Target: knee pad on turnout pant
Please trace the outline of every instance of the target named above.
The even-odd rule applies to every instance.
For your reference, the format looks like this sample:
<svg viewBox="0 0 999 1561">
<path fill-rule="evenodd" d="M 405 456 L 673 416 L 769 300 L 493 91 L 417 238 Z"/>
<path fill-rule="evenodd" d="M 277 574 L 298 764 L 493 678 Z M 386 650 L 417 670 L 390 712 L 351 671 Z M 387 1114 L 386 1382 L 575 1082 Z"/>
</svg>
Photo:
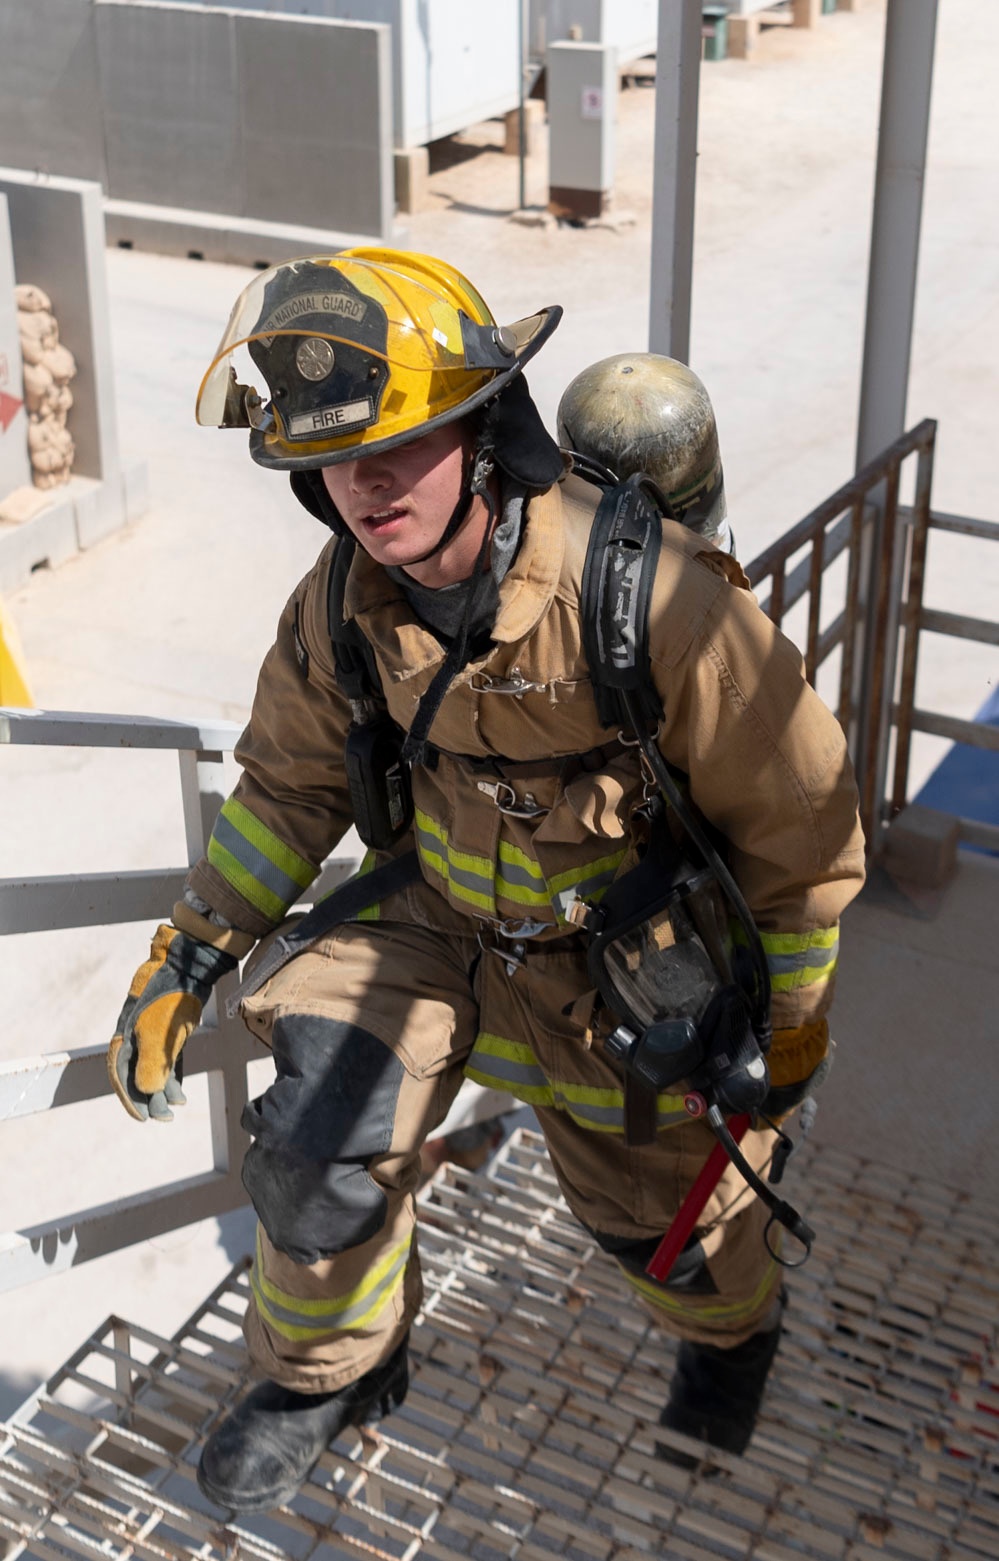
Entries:
<svg viewBox="0 0 999 1561">
<path fill-rule="evenodd" d="M 241 1121 L 253 1140 L 244 1160 L 242 1180 L 272 1245 L 298 1263 L 312 1264 L 369 1240 L 384 1224 L 388 1200 L 367 1169 L 374 1158 L 389 1151 L 404 1068 L 398 1058 L 373 1034 L 348 1022 L 311 1014 L 286 1014 L 275 1020 L 271 1040 L 277 1078 L 267 1091 L 244 1107 Z"/>
</svg>

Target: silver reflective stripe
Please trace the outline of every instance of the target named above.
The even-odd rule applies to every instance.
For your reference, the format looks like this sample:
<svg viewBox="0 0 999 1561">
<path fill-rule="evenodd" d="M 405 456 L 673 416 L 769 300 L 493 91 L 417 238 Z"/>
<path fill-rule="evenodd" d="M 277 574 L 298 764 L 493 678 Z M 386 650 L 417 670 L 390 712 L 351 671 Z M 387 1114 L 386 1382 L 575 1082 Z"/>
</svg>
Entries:
<svg viewBox="0 0 999 1561">
<path fill-rule="evenodd" d="M 790 954 L 781 954 L 767 953 L 767 961 L 771 973 L 776 975 L 793 974 L 805 968 L 819 969 L 836 964 L 839 947 L 838 941 L 827 948 L 816 944 Z"/>
<path fill-rule="evenodd" d="M 552 1089 L 554 1105 L 563 1109 L 576 1120 L 623 1132 L 624 1122 L 623 1102 L 620 1106 L 614 1105 L 602 1106 L 589 1102 L 574 1100 L 564 1092 L 565 1091 L 556 1084 Z"/>
<path fill-rule="evenodd" d="M 617 865 L 606 869 L 589 877 L 583 877 L 573 886 L 576 897 L 583 899 L 591 896 L 609 886 L 615 879 L 617 872 Z"/>
<path fill-rule="evenodd" d="M 501 857 L 498 869 L 498 883 L 505 883 L 526 888 L 540 895 L 547 897 L 546 881 L 540 867 L 535 871 L 524 865 L 516 865 Z"/>
<path fill-rule="evenodd" d="M 508 1057 L 473 1049 L 468 1064 L 473 1064 L 479 1072 L 487 1073 L 498 1082 L 500 1086 L 506 1085 L 516 1095 L 519 1088 L 542 1088 L 551 1093 L 548 1081 L 539 1066 L 518 1062 Z"/>
<path fill-rule="evenodd" d="M 447 843 L 440 840 L 437 836 L 417 825 L 415 831 L 418 845 L 431 870 L 453 883 L 493 900 L 493 878 L 458 866 Z"/>
<path fill-rule="evenodd" d="M 216 819 L 212 832 L 213 839 L 236 859 L 257 882 L 261 884 L 286 906 L 291 905 L 302 894 L 302 886 L 271 861 L 238 830 L 221 812 Z"/>
<path fill-rule="evenodd" d="M 409 1254 L 408 1242 L 388 1270 L 375 1285 L 353 1304 L 340 1308 L 335 1300 L 330 1301 L 328 1311 L 301 1312 L 277 1302 L 260 1286 L 259 1271 L 255 1263 L 253 1272 L 254 1286 L 259 1307 L 274 1324 L 322 1334 L 344 1331 L 376 1314 L 387 1301 L 406 1266 Z"/>
</svg>

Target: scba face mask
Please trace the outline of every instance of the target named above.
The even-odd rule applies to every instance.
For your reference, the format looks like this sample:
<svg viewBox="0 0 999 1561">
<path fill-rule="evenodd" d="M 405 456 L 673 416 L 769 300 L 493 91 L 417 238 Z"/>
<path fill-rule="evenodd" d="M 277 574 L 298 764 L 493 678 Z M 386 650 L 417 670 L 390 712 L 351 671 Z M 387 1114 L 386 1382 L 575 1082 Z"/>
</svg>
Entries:
<svg viewBox="0 0 999 1561">
<path fill-rule="evenodd" d="M 599 905 L 578 917 L 589 930 L 589 971 L 606 1005 L 618 1021 L 605 1046 L 638 1083 L 655 1092 L 685 1081 L 688 1087 L 685 1100 L 692 1115 L 702 1114 L 711 1099 L 730 1112 L 754 1111 L 764 1102 L 769 1080 L 760 1040 L 754 1033 L 747 987 L 752 977 L 742 951 L 734 948 L 724 901 L 713 869 L 698 865 L 674 842 L 661 807 L 654 810 L 648 848 L 642 862 L 610 888 Z"/>
</svg>

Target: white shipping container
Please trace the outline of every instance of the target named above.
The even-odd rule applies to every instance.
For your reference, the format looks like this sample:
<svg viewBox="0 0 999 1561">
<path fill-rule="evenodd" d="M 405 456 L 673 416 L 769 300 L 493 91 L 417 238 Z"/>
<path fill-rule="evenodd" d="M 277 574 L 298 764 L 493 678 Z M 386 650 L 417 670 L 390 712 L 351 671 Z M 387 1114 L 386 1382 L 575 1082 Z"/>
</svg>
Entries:
<svg viewBox="0 0 999 1561">
<path fill-rule="evenodd" d="M 578 29 L 578 41 L 611 45 L 616 49 L 619 66 L 656 50 L 658 24 L 658 0 L 530 0 L 529 49 L 535 58 L 542 59 L 549 44 L 573 38 L 573 29 Z"/>
<path fill-rule="evenodd" d="M 238 7 L 229 0 L 202 0 L 231 9 L 253 9 L 390 25 L 392 37 L 394 147 L 399 151 L 415 147 L 509 111 L 518 105 L 520 81 L 520 0 L 246 0 Z M 628 9 L 636 0 L 619 0 Z"/>
</svg>

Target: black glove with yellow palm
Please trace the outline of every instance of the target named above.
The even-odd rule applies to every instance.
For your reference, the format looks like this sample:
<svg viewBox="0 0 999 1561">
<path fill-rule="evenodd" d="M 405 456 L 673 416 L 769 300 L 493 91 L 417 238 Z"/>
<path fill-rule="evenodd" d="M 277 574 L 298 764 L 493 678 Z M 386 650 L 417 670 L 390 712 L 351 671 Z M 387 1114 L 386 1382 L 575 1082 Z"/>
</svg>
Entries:
<svg viewBox="0 0 999 1561">
<path fill-rule="evenodd" d="M 186 1102 L 182 1087 L 182 1048 L 200 1021 L 203 1008 L 217 979 L 237 967 L 238 960 L 256 940 L 234 929 L 219 929 L 183 905 L 175 907 L 175 919 L 195 924 L 218 941 L 208 942 L 177 926 L 161 925 L 154 934 L 149 957 L 135 973 L 107 1054 L 108 1073 L 113 1089 L 130 1115 L 137 1120 L 172 1121 L 172 1107 Z"/>
</svg>

